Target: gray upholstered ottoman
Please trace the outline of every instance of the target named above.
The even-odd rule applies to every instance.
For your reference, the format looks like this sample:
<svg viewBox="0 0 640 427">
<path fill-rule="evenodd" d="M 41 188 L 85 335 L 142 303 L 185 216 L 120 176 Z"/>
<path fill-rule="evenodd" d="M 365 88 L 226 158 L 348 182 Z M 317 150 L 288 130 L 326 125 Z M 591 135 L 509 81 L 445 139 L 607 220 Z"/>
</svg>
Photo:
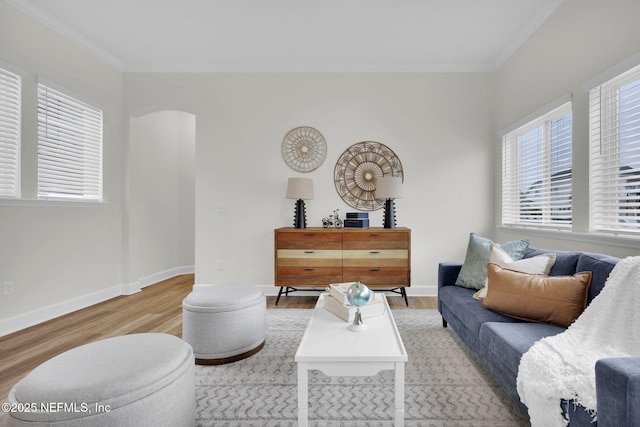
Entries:
<svg viewBox="0 0 640 427">
<path fill-rule="evenodd" d="M 266 325 L 266 299 L 263 293 L 254 286 L 248 285 L 194 285 L 193 290 L 183 301 L 183 323 L 182 338 L 192 346 L 197 364 L 220 364 L 233 362 L 250 356 L 258 352 L 264 345 Z"/>
<path fill-rule="evenodd" d="M 11 412 L 7 420 L 8 426 L 136 426 L 195 426 L 195 383 L 192 347 L 175 336 L 164 334 L 135 334 L 111 338 L 81 346 L 65 352 L 41 364 L 13 387 L 8 398 L 9 405 L 20 412 Z"/>
</svg>

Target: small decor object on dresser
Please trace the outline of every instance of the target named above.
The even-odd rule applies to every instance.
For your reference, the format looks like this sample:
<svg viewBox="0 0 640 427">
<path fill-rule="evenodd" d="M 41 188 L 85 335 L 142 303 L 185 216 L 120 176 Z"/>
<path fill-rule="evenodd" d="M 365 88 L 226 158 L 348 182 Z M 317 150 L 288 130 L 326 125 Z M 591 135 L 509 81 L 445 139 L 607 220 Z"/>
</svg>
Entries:
<svg viewBox="0 0 640 427">
<path fill-rule="evenodd" d="M 369 226 L 369 219 L 345 219 L 344 222 L 344 227 L 351 228 L 368 228 Z"/>
<path fill-rule="evenodd" d="M 304 200 L 308 200 L 313 199 L 313 181 L 309 178 L 289 178 L 288 181 L 286 196 L 287 199 L 297 199 L 295 207 L 294 218 L 294 222 L 293 224 L 295 228 L 306 228 L 307 224 L 306 213 L 306 208 Z"/>
<path fill-rule="evenodd" d="M 367 212 L 348 212 L 344 221 L 344 226 L 348 228 L 369 228 L 369 218 Z"/>
<path fill-rule="evenodd" d="M 376 184 L 376 199 L 385 200 L 383 224 L 384 228 L 395 228 L 396 226 L 395 204 L 394 199 L 403 197 L 402 178 L 400 177 L 389 175 L 378 178 Z"/>
<path fill-rule="evenodd" d="M 342 228 L 344 224 L 342 220 L 339 218 L 339 214 L 338 213 L 339 209 L 335 209 L 332 214 L 327 217 L 323 218 L 322 222 L 323 224 L 323 228 L 327 228 L 331 226 L 333 226 L 336 228 Z"/>
<path fill-rule="evenodd" d="M 370 217 L 369 216 L 368 212 L 347 212 L 346 214 L 346 218 L 351 219 L 367 219 Z"/>
</svg>

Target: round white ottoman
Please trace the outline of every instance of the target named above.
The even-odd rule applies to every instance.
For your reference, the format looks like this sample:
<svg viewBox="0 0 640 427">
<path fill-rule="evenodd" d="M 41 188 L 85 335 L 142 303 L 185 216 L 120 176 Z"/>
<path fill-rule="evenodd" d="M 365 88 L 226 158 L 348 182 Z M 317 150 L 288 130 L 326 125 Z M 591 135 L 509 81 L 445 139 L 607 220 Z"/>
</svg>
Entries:
<svg viewBox="0 0 640 427">
<path fill-rule="evenodd" d="M 45 362 L 36 368 L 12 388 L 8 397 L 10 407 L 19 411 L 9 413 L 7 426 L 150 426 L 195 426 L 195 380 L 192 348 L 186 343 L 173 335 L 151 333 L 120 336 L 95 342 L 71 349 Z"/>
<path fill-rule="evenodd" d="M 209 365 L 228 363 L 240 360 L 255 354 L 264 346 L 266 325 L 266 299 L 263 293 L 254 286 L 248 285 L 194 285 L 193 290 L 183 301 L 183 321 L 182 338 L 193 347 L 196 364 Z"/>
</svg>

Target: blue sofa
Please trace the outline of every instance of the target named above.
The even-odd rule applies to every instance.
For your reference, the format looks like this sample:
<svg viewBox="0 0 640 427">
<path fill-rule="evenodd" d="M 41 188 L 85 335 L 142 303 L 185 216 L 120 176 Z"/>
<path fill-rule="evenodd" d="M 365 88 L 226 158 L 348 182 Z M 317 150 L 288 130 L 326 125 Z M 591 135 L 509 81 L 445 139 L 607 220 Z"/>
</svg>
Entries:
<svg viewBox="0 0 640 427">
<path fill-rule="evenodd" d="M 454 285 L 463 262 L 444 262 L 439 264 L 438 279 L 438 309 L 442 316 L 444 327 L 450 326 L 512 399 L 527 413 L 527 407 L 520 402 L 516 386 L 518 368 L 521 357 L 537 340 L 563 332 L 565 328 L 553 325 L 523 321 L 483 308 L 480 302 L 472 297 L 474 290 Z M 581 406 L 569 401 L 558 402 L 572 426 L 624 427 L 640 426 L 640 357 L 600 359 L 596 365 L 597 415 L 591 414 Z M 583 252 L 556 251 L 529 247 L 525 254 L 525 258 L 547 253 L 556 253 L 556 260 L 549 275 L 570 275 L 582 271 L 592 271 L 592 279 L 588 294 L 588 304 L 602 290 L 609 275 L 619 258 L 598 254 Z"/>
</svg>

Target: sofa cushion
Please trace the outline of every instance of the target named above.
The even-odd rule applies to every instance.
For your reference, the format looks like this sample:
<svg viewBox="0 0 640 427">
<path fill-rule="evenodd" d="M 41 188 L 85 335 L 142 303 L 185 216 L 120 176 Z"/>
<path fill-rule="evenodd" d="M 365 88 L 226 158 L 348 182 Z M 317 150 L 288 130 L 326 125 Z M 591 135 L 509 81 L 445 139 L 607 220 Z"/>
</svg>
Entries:
<svg viewBox="0 0 640 427">
<path fill-rule="evenodd" d="M 590 271 L 588 270 L 577 270 L 577 265 L 582 252 L 558 251 L 555 250 L 541 249 L 533 247 L 529 247 L 525 252 L 523 259 L 548 253 L 552 253 L 556 254 L 556 260 L 549 273 L 550 276 L 572 275 L 578 271 Z"/>
<path fill-rule="evenodd" d="M 439 290 L 438 300 L 440 304 L 444 306 L 443 311 L 450 309 L 471 332 L 477 338 L 482 324 L 486 322 L 523 322 L 523 321 L 482 307 L 480 301 L 476 300 L 472 297 L 474 290 L 455 286 L 445 286 Z"/>
<path fill-rule="evenodd" d="M 556 254 L 549 253 L 518 260 L 514 260 L 503 250 L 497 246 L 492 244 L 491 247 L 489 262 L 511 270 L 523 272 L 524 273 L 548 275 L 550 270 L 555 262 Z M 485 299 L 488 286 L 485 281 L 485 286 L 474 294 L 474 299 Z"/>
<path fill-rule="evenodd" d="M 479 290 L 484 286 L 487 275 L 487 265 L 490 255 L 490 247 L 493 242 L 489 239 L 471 233 L 469 239 L 465 260 L 462 267 L 455 284 L 467 288 Z M 497 245 L 507 253 L 514 260 L 522 259 L 529 244 L 529 240 L 518 240 L 504 243 Z"/>
<path fill-rule="evenodd" d="M 537 341 L 548 336 L 552 336 L 565 331 L 565 328 L 554 325 L 539 323 L 532 323 L 524 322 L 520 323 L 498 322 L 485 322 L 480 329 L 480 339 L 486 350 L 490 352 L 492 358 L 496 358 L 502 362 L 513 374 L 517 375 L 520 360 L 523 354 Z"/>
<path fill-rule="evenodd" d="M 588 298 L 588 304 L 601 292 L 611 271 L 620 259 L 615 257 L 605 255 L 590 253 L 583 253 L 578 260 L 577 271 L 592 271 L 592 276 L 591 285 L 589 289 Z"/>
<path fill-rule="evenodd" d="M 516 318 L 538 322 L 549 323 L 567 327 L 579 316 L 586 307 L 588 290 L 591 278 L 591 272 L 585 272 L 577 273 L 572 276 L 558 276 L 554 277 L 534 274 L 528 274 L 506 269 L 494 264 L 488 264 L 488 280 L 489 286 L 487 296 L 482 302 L 482 306 Z"/>
</svg>

